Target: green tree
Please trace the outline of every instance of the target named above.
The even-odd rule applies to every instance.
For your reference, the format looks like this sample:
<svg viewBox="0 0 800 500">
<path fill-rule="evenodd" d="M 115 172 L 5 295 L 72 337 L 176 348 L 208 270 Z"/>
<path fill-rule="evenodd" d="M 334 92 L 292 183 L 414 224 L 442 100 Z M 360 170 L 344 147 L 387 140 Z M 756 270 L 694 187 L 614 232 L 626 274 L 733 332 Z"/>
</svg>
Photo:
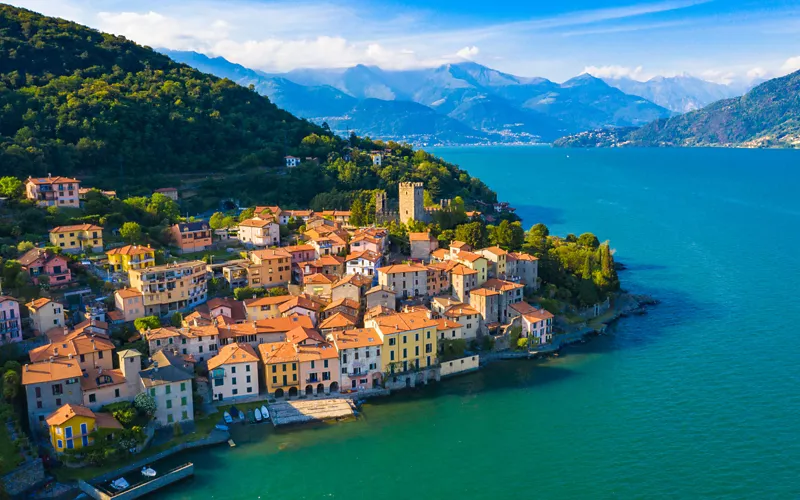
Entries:
<svg viewBox="0 0 800 500">
<path fill-rule="evenodd" d="M 23 183 L 18 178 L 11 176 L 5 176 L 0 178 L 0 196 L 15 199 L 20 197 L 23 191 Z"/>
<path fill-rule="evenodd" d="M 13 370 L 7 370 L 3 376 L 3 396 L 8 401 L 12 401 L 16 399 L 20 392 L 20 374 Z"/>
<path fill-rule="evenodd" d="M 17 244 L 17 251 L 21 254 L 23 254 L 34 248 L 34 244 L 32 242 L 28 241 L 23 241 Z"/>
<path fill-rule="evenodd" d="M 209 226 L 214 230 L 222 229 L 224 227 L 224 223 L 225 215 L 220 212 L 215 212 L 209 219 Z"/>
<path fill-rule="evenodd" d="M 170 321 L 171 326 L 176 327 L 174 328 L 179 328 L 182 326 L 183 316 L 180 312 L 176 312 L 171 316 Z"/>
<path fill-rule="evenodd" d="M 354 226 L 362 226 L 366 225 L 366 217 L 363 203 L 360 197 L 356 197 L 353 202 L 350 208 L 350 224 Z"/>
<path fill-rule="evenodd" d="M 134 326 L 138 332 L 145 331 L 149 329 L 151 330 L 161 328 L 161 322 L 159 318 L 155 316 L 146 316 L 141 318 L 137 318 L 134 322 Z"/>
<path fill-rule="evenodd" d="M 255 214 L 255 209 L 253 206 L 242 211 L 238 218 L 239 223 L 240 222 L 253 218 Z"/>
<path fill-rule="evenodd" d="M 482 222 L 475 222 L 464 224 L 458 226 L 455 231 L 455 239 L 466 243 L 475 249 L 484 247 L 487 240 L 486 228 Z"/>
<path fill-rule="evenodd" d="M 119 231 L 120 236 L 128 243 L 131 244 L 141 242 L 142 236 L 142 230 L 140 225 L 136 222 L 125 222 L 122 226 Z"/>
<path fill-rule="evenodd" d="M 577 240 L 577 243 L 582 246 L 588 247 L 594 249 L 598 248 L 600 244 L 598 238 L 594 234 L 586 232 L 580 235 Z"/>
<path fill-rule="evenodd" d="M 159 220 L 166 220 L 173 223 L 180 215 L 178 204 L 170 198 L 160 193 L 154 193 L 151 197 L 147 207 L 147 211 L 155 216 Z"/>
<path fill-rule="evenodd" d="M 144 393 L 140 393 L 134 398 L 133 405 L 137 410 L 141 414 L 151 417 L 156 413 L 157 408 L 155 400 L 148 394 L 143 392 Z"/>
</svg>

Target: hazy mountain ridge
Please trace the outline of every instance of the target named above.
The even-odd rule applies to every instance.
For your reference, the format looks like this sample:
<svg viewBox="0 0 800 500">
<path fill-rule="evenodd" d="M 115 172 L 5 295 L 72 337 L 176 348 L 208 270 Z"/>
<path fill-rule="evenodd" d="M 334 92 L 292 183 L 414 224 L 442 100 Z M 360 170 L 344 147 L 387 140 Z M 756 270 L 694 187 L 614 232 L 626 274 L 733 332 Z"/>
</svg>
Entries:
<svg viewBox="0 0 800 500">
<path fill-rule="evenodd" d="M 664 77 L 658 76 L 645 81 L 639 81 L 628 78 L 603 78 L 606 83 L 628 94 L 639 96 L 677 113 L 683 113 L 693 111 L 720 100 L 738 96 L 742 94 L 741 89 L 736 87 L 707 81 L 688 75 L 681 75 L 672 77 Z"/>
</svg>

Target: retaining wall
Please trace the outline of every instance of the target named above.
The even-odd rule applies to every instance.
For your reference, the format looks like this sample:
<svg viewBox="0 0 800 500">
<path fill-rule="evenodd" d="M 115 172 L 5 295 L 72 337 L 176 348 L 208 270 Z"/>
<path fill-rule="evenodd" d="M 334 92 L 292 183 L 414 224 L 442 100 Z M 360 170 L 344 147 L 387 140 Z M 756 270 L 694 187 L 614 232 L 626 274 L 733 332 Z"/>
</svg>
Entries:
<svg viewBox="0 0 800 500">
<path fill-rule="evenodd" d="M 476 355 L 475 355 L 448 361 L 441 362 L 441 377 L 446 377 L 469 372 L 479 369 L 480 363 L 480 357 Z"/>
</svg>

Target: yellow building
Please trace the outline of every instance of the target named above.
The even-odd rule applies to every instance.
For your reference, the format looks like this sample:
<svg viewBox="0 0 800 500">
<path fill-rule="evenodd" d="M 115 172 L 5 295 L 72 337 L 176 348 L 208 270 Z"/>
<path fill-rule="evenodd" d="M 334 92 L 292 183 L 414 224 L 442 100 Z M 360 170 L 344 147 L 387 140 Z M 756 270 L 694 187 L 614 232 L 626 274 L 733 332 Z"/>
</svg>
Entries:
<svg viewBox="0 0 800 500">
<path fill-rule="evenodd" d="M 461 250 L 453 259 L 473 270 L 477 271 L 477 285 L 480 286 L 488 279 L 488 260 L 484 256 L 467 251 Z"/>
<path fill-rule="evenodd" d="M 507 252 L 504 250 L 496 246 L 492 246 L 478 251 L 477 253 L 484 257 L 488 261 L 489 269 L 488 273 L 490 277 L 502 278 L 505 279 L 507 272 Z"/>
<path fill-rule="evenodd" d="M 293 342 L 280 342 L 262 343 L 257 346 L 264 368 L 265 385 L 268 393 L 271 397 L 298 396 L 300 384 L 299 375 L 299 356 L 297 347 Z"/>
<path fill-rule="evenodd" d="M 141 269 L 133 269 L 129 271 L 130 288 L 143 293 L 143 307 L 145 316 L 152 315 L 163 317 L 198 306 L 207 301 L 207 289 L 206 264 L 198 260 L 186 262 L 169 264 Z"/>
<path fill-rule="evenodd" d="M 66 450 L 80 449 L 94 444 L 95 432 L 107 432 L 123 428 L 112 415 L 105 413 L 95 413 L 90 409 L 80 405 L 70 404 L 65 404 L 48 416 L 45 420 L 49 428 L 52 445 L 57 453 L 62 453 Z"/>
<path fill-rule="evenodd" d="M 438 365 L 437 352 L 437 329 L 438 321 L 429 318 L 426 312 L 409 312 L 372 318 L 365 323 L 365 327 L 375 329 L 383 340 L 381 359 L 384 373 L 396 374 L 418 370 Z"/>
<path fill-rule="evenodd" d="M 91 224 L 79 224 L 81 225 L 60 226 L 55 228 L 50 231 L 50 241 L 53 246 L 60 248 L 65 252 L 70 253 L 81 253 L 89 251 L 94 252 L 102 252 L 103 244 L 102 227 Z"/>
<path fill-rule="evenodd" d="M 130 270 L 135 270 L 144 269 L 155 266 L 155 250 L 147 246 L 131 245 L 127 245 L 122 247 L 112 249 L 106 252 L 111 270 L 115 272 L 127 272 Z"/>
</svg>

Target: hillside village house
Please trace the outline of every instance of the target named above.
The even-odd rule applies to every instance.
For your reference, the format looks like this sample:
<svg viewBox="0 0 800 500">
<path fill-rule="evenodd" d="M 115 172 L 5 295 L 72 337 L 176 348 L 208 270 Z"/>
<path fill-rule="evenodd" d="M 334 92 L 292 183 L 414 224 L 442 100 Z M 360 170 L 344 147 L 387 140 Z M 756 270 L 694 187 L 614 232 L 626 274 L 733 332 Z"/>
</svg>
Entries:
<svg viewBox="0 0 800 500">
<path fill-rule="evenodd" d="M 23 365 L 21 383 L 25 387 L 29 420 L 31 429 L 41 428 L 44 424 L 45 418 L 63 405 L 68 403 L 78 405 L 82 404 L 82 393 L 80 383 L 82 375 L 81 367 L 75 359 L 52 359 L 41 362 Z"/>
<path fill-rule="evenodd" d="M 285 161 L 285 164 L 287 168 L 293 168 L 299 166 L 302 160 L 298 157 L 292 156 L 286 156 L 284 157 Z"/>
<path fill-rule="evenodd" d="M 278 398 L 286 396 L 294 397 L 298 395 L 300 386 L 299 375 L 299 356 L 295 344 L 288 342 L 275 342 L 258 345 L 258 350 L 263 366 L 264 381 L 267 392 L 271 397 Z"/>
<path fill-rule="evenodd" d="M 298 267 L 303 276 L 306 276 L 318 273 L 333 277 L 342 277 L 345 273 L 345 258 L 334 255 L 324 255 L 312 261 L 300 263 Z"/>
<path fill-rule="evenodd" d="M 357 327 L 357 318 L 355 316 L 340 312 L 336 312 L 331 315 L 326 317 L 318 326 L 319 331 L 324 335 L 334 332 L 348 330 Z"/>
<path fill-rule="evenodd" d="M 142 354 L 135 349 L 118 351 L 119 368 L 113 369 L 96 368 L 84 370 L 81 380 L 81 389 L 83 393 L 83 405 L 93 410 L 99 410 L 105 405 L 131 400 L 142 391 L 140 374 Z"/>
<path fill-rule="evenodd" d="M 55 328 L 48 332 L 48 343 L 28 351 L 29 360 L 33 363 L 39 363 L 54 359 L 67 359 L 76 362 L 82 370 L 100 368 L 109 370 L 113 368 L 113 358 L 114 344 L 107 335 L 97 333 L 89 329 L 85 329 L 69 331 L 65 328 Z"/>
<path fill-rule="evenodd" d="M 279 306 L 279 310 L 283 316 L 289 316 L 298 315 L 308 317 L 314 325 L 318 324 L 322 308 L 321 304 L 310 298 L 305 296 L 292 296 L 291 299 L 283 303 Z"/>
<path fill-rule="evenodd" d="M 415 264 L 398 264 L 382 267 L 378 269 L 378 284 L 393 289 L 397 298 L 405 298 L 423 296 L 427 295 L 427 268 L 421 265 Z"/>
<path fill-rule="evenodd" d="M 58 176 L 54 177 L 48 174 L 48 177 L 40 178 L 34 178 L 30 177 L 26 180 L 25 187 L 27 199 L 35 201 L 38 206 L 45 207 L 55 206 L 58 207 L 70 207 L 77 208 L 80 204 L 79 193 L 80 185 L 80 181 L 76 179 Z"/>
<path fill-rule="evenodd" d="M 304 293 L 321 297 L 330 297 L 332 284 L 336 281 L 336 278 L 320 273 L 316 273 L 303 277 L 303 289 Z"/>
<path fill-rule="evenodd" d="M 530 254 L 512 252 L 507 255 L 506 271 L 507 275 L 519 278 L 520 283 L 524 284 L 526 288 L 533 290 L 538 290 L 539 286 L 538 269 L 538 258 Z"/>
<path fill-rule="evenodd" d="M 346 242 L 341 238 L 332 233 L 331 235 L 312 239 L 307 243 L 311 246 L 314 247 L 316 256 L 318 257 L 338 255 L 346 248 Z"/>
<path fill-rule="evenodd" d="M 107 251 L 106 253 L 110 267 L 113 272 L 127 272 L 132 269 L 137 270 L 155 266 L 155 250 L 148 246 L 136 245 L 126 245 L 126 246 L 115 248 Z"/>
<path fill-rule="evenodd" d="M 56 254 L 49 250 L 40 248 L 33 248 L 18 259 L 22 267 L 30 276 L 34 284 L 40 284 L 42 277 L 46 277 L 51 287 L 59 287 L 69 285 L 72 281 L 72 275 L 65 257 Z"/>
<path fill-rule="evenodd" d="M 452 268 L 450 275 L 453 296 L 462 302 L 468 302 L 470 289 L 471 290 L 478 287 L 478 271 L 469 268 L 459 263 L 459 264 Z"/>
<path fill-rule="evenodd" d="M 321 212 L 322 217 L 328 217 L 332 220 L 339 223 L 344 224 L 349 224 L 349 221 L 351 213 L 349 210 L 333 210 L 329 211 L 325 211 Z"/>
<path fill-rule="evenodd" d="M 345 257 L 346 274 L 360 274 L 368 276 L 374 276 L 377 268 L 381 267 L 382 259 L 382 255 L 376 253 L 368 250 L 351 253 Z"/>
<path fill-rule="evenodd" d="M 199 221 L 195 222 L 184 222 L 173 225 L 170 229 L 170 233 L 180 253 L 191 253 L 204 251 L 212 245 L 212 238 L 210 226 L 204 221 Z"/>
<path fill-rule="evenodd" d="M 484 257 L 478 254 L 463 250 L 461 249 L 453 259 L 469 268 L 474 270 L 478 273 L 476 277 L 478 286 L 481 286 L 488 278 L 488 260 Z"/>
<path fill-rule="evenodd" d="M 273 318 L 239 324 L 218 324 L 219 331 L 220 345 L 227 345 L 234 342 L 241 343 L 247 343 L 256 348 L 262 343 L 285 342 L 288 331 L 298 327 L 313 328 L 313 323 L 309 317 L 296 314 L 285 317 Z"/>
<path fill-rule="evenodd" d="M 331 299 L 335 301 L 339 299 L 346 298 L 366 304 L 366 293 L 372 286 L 373 278 L 359 274 L 347 274 L 332 285 L 331 292 Z"/>
<path fill-rule="evenodd" d="M 102 227 L 91 224 L 79 224 L 81 225 L 60 226 L 53 228 L 49 233 L 50 242 L 54 246 L 62 249 L 62 251 L 69 253 L 102 252 L 103 248 L 103 242 Z"/>
<path fill-rule="evenodd" d="M 139 318 L 146 316 L 144 304 L 144 295 L 138 290 L 131 288 L 125 288 L 114 291 L 115 311 L 109 311 L 108 315 L 113 323 L 120 323 L 131 322 Z"/>
<path fill-rule="evenodd" d="M 280 317 L 279 306 L 291 299 L 291 295 L 282 295 L 284 296 L 265 297 L 250 299 L 246 299 L 244 303 L 246 311 L 246 317 L 252 321 L 256 321 L 264 319 Z"/>
<path fill-rule="evenodd" d="M 377 306 L 382 306 L 394 310 L 396 309 L 396 292 L 389 287 L 384 285 L 378 285 L 373 287 L 366 292 L 366 309 L 371 309 Z"/>
<path fill-rule="evenodd" d="M 280 233 L 278 224 L 271 216 L 266 216 L 269 218 L 253 218 L 245 220 L 239 223 L 237 237 L 241 242 L 247 246 L 263 247 L 272 246 L 276 246 L 280 244 Z"/>
<path fill-rule="evenodd" d="M 284 287 L 291 281 L 291 258 L 290 254 L 282 249 L 266 249 L 253 251 L 248 253 L 248 257 L 250 261 L 247 267 L 249 286 L 261 288 L 270 288 L 280 286 Z"/>
<path fill-rule="evenodd" d="M 328 334 L 328 339 L 339 352 L 340 371 L 339 378 L 341 388 L 352 390 L 362 390 L 370 388 L 379 388 L 382 383 L 382 365 L 381 351 L 383 340 L 376 330 L 371 328 L 349 329 Z"/>
<path fill-rule="evenodd" d="M 469 341 L 477 338 L 482 331 L 483 319 L 479 312 L 474 308 L 466 304 L 457 303 L 450 306 L 443 312 L 441 316 L 446 319 L 462 325 L 462 338 Z"/>
<path fill-rule="evenodd" d="M 482 309 L 472 302 L 472 294 L 481 290 L 490 290 L 497 293 L 497 316 L 492 320 L 505 324 L 510 320 L 508 309 L 510 305 L 523 301 L 523 291 L 524 285 L 508 281 L 493 278 L 486 281 L 481 288 L 470 292 L 470 304 L 480 310 Z M 491 322 L 486 315 L 484 317 L 487 322 Z M 477 297 L 482 297 L 479 293 Z"/>
<path fill-rule="evenodd" d="M 334 393 L 339 391 L 339 355 L 335 347 L 323 338 L 317 330 L 306 328 L 297 328 L 287 333 L 287 341 L 295 346 L 299 367 L 299 379 L 305 395 Z"/>
<path fill-rule="evenodd" d="M 204 262 L 196 261 L 173 263 L 148 268 L 129 271 L 130 288 L 140 292 L 143 296 L 144 316 L 154 315 L 162 317 L 200 305 L 207 300 L 207 280 Z"/>
<path fill-rule="evenodd" d="M 50 442 L 57 455 L 67 450 L 76 450 L 93 445 L 98 432 L 122 430 L 122 426 L 110 413 L 96 413 L 84 406 L 72 404 L 65 404 L 46 417 L 45 421 L 49 429 Z"/>
<path fill-rule="evenodd" d="M 0 345 L 22 341 L 22 329 L 19 304 L 17 300 L 11 297 L 0 295 Z"/>
<path fill-rule="evenodd" d="M 425 313 L 412 312 L 375 317 L 365 322 L 365 327 L 375 329 L 384 341 L 381 350 L 382 372 L 391 374 L 392 380 L 388 383 L 395 384 L 399 383 L 408 387 L 413 386 L 418 382 L 425 382 L 438 378 L 437 339 L 437 321 L 427 317 Z M 410 372 L 416 372 L 413 376 Z"/>
<path fill-rule="evenodd" d="M 254 216 L 265 219 L 269 218 L 270 216 L 275 218 L 279 224 L 284 225 L 288 224 L 291 217 L 291 215 L 288 211 L 284 211 L 278 206 L 256 206 L 254 210 Z"/>
<path fill-rule="evenodd" d="M 427 232 L 410 232 L 408 235 L 410 243 L 410 253 L 411 259 L 423 261 L 427 262 L 430 258 L 433 251 L 437 249 L 439 245 L 437 239 Z"/>
<path fill-rule="evenodd" d="M 234 400 L 238 397 L 259 394 L 258 365 L 259 359 L 253 347 L 248 344 L 241 344 L 233 343 L 225 346 L 208 362 L 209 378 L 211 382 L 212 397 L 215 401 Z"/>
<path fill-rule="evenodd" d="M 510 305 L 509 312 L 514 316 L 521 315 L 522 336 L 530 338 L 531 346 L 546 344 L 552 341 L 552 330 L 553 314 L 543 309 L 538 309 L 525 302 L 521 302 Z"/>
<path fill-rule="evenodd" d="M 444 345 L 443 341 L 462 340 L 466 339 L 463 332 L 463 325 L 457 322 L 444 318 L 440 318 L 436 320 L 437 322 L 437 333 L 439 341 L 438 345 L 440 354 L 443 350 Z"/>
<path fill-rule="evenodd" d="M 198 362 L 202 362 L 217 354 L 220 345 L 219 330 L 215 325 L 190 325 L 182 328 L 164 327 L 144 332 L 143 337 L 148 343 L 150 354 L 166 350 L 173 353 L 191 357 Z"/>
<path fill-rule="evenodd" d="M 451 258 L 456 258 L 461 251 L 466 251 L 468 252 L 472 250 L 472 247 L 468 244 L 462 241 L 456 240 L 452 240 L 449 246 L 449 251 Z"/>
<path fill-rule="evenodd" d="M 152 355 L 153 364 L 140 372 L 141 382 L 147 393 L 155 400 L 157 409 L 153 420 L 160 426 L 172 425 L 177 422 L 194 421 L 194 413 L 192 393 L 192 381 L 194 374 L 190 366 L 177 357 L 169 354 L 164 351 L 160 351 Z"/>
<path fill-rule="evenodd" d="M 488 269 L 488 276 L 492 278 L 499 278 L 506 279 L 507 269 L 506 270 L 507 255 L 506 251 L 496 246 L 492 246 L 484 249 L 478 250 L 477 253 L 487 259 L 489 268 Z"/>
<path fill-rule="evenodd" d="M 427 293 L 430 297 L 442 294 L 449 293 L 451 284 L 450 275 L 453 268 L 458 264 L 453 261 L 448 261 L 444 262 L 433 262 L 427 265 Z"/>
<path fill-rule="evenodd" d="M 164 188 L 160 188 L 153 191 L 155 193 L 161 194 L 167 197 L 176 202 L 178 201 L 178 189 L 173 187 L 168 187 Z"/>
</svg>

